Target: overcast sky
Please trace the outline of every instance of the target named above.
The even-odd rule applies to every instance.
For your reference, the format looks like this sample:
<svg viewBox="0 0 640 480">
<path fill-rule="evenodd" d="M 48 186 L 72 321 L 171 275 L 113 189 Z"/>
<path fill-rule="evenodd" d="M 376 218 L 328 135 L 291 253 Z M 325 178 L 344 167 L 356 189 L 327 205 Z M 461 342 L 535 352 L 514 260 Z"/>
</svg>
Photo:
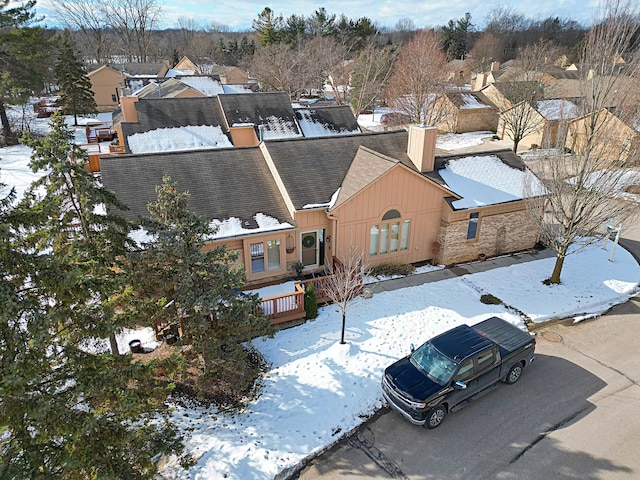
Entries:
<svg viewBox="0 0 640 480">
<path fill-rule="evenodd" d="M 483 27 L 489 10 L 498 6 L 505 6 L 516 10 L 528 17 L 536 19 L 543 19 L 551 16 L 566 19 L 570 18 L 586 25 L 590 24 L 598 0 L 510 0 L 479 2 L 472 2 L 468 0 L 427 0 L 409 1 L 385 0 L 332 0 L 319 3 L 301 0 L 278 2 L 239 0 L 158 0 L 158 4 L 162 6 L 162 18 L 160 28 L 177 27 L 179 18 L 194 19 L 199 26 L 206 27 L 214 23 L 226 25 L 232 30 L 250 30 L 252 22 L 267 5 L 277 14 L 281 14 L 285 17 L 294 14 L 308 16 L 323 5 L 329 14 L 344 14 L 351 20 L 366 16 L 381 26 L 393 27 L 400 19 L 411 19 L 418 28 L 444 25 L 451 19 L 458 19 L 467 12 L 471 13 L 473 23 L 478 27 Z M 51 15 L 53 11 L 51 7 L 56 0 L 38 0 L 36 9 L 39 14 L 44 14 L 47 25 L 52 26 L 61 24 Z"/>
</svg>

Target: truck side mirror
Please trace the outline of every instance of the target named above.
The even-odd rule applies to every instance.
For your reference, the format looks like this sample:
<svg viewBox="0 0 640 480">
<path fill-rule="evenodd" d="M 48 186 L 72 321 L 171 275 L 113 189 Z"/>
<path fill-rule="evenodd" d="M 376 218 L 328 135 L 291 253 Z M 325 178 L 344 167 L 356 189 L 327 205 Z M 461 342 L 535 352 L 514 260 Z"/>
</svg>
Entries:
<svg viewBox="0 0 640 480">
<path fill-rule="evenodd" d="M 460 381 L 456 381 L 454 385 L 456 389 L 464 390 L 468 387 L 467 386 L 464 382 Z"/>
<path fill-rule="evenodd" d="M 413 343 L 411 343 L 410 348 L 411 353 L 413 353 L 415 351 L 415 347 Z"/>
</svg>

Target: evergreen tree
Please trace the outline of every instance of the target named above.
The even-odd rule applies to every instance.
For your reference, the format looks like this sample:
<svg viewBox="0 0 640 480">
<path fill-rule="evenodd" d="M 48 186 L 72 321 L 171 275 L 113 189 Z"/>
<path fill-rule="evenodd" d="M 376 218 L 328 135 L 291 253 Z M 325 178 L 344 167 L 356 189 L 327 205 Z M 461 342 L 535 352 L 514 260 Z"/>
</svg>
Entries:
<svg viewBox="0 0 640 480">
<path fill-rule="evenodd" d="M 315 319 L 318 315 L 318 309 L 317 298 L 314 287 L 313 288 L 313 283 L 309 283 L 305 289 L 304 300 L 304 305 L 306 314 L 306 318 L 311 319 Z"/>
<path fill-rule="evenodd" d="M 241 344 L 272 332 L 269 319 L 258 309 L 258 295 L 244 295 L 239 290 L 245 283 L 245 270 L 231 266 L 237 259 L 237 253 L 227 251 L 223 245 L 207 250 L 204 243 L 216 232 L 205 219 L 188 210 L 189 192 L 179 192 L 177 186 L 169 177 L 165 177 L 162 184 L 156 187 L 158 198 L 156 203 L 148 205 L 150 216 L 141 222 L 148 235 L 133 257 L 132 265 L 136 268 L 136 282 L 146 294 L 147 306 L 156 320 L 169 324 L 179 321 L 195 352 L 204 362 L 203 376 L 199 380 L 199 385 L 205 392 L 218 391 L 220 385 L 228 385 L 229 401 L 250 388 L 259 373 L 258 369 L 248 361 L 248 350 Z"/>
<path fill-rule="evenodd" d="M 264 46 L 281 42 L 283 24 L 283 20 L 281 15 L 276 16 L 271 8 L 267 7 L 259 14 L 257 19 L 252 22 L 252 28 L 257 32 L 257 36 Z"/>
<path fill-rule="evenodd" d="M 30 0 L 9 9 L 10 0 L 0 0 L 0 120 L 4 142 L 9 145 L 13 145 L 18 142 L 19 132 L 13 132 L 6 110 L 6 105 L 19 103 L 24 104 L 29 99 L 30 90 L 38 91 L 42 89 L 47 72 L 51 46 L 44 28 L 31 26 L 36 20 L 33 10 L 36 0 Z"/>
<path fill-rule="evenodd" d="M 65 34 L 60 45 L 55 71 L 56 76 L 61 93 L 61 104 L 63 113 L 74 116 L 74 124 L 77 125 L 77 114 L 85 114 L 96 113 L 97 109 L 90 79 L 88 77 L 84 65 L 78 58 L 70 42 L 69 37 Z"/>
<path fill-rule="evenodd" d="M 442 27 L 442 32 L 444 39 L 444 49 L 447 55 L 450 60 L 457 59 L 464 59 L 464 58 L 468 52 L 468 40 L 469 34 L 474 25 L 471 22 L 471 14 L 467 12 L 465 16 L 455 21 L 453 20 L 449 20 L 448 24 Z"/>
<path fill-rule="evenodd" d="M 117 208 L 117 202 L 82 165 L 87 155 L 71 142 L 72 134 L 58 115 L 52 118 L 52 131 L 42 139 L 24 138 L 24 143 L 34 148 L 30 167 L 48 172 L 32 185 L 22 202 L 12 210 L 3 209 L 0 233 L 0 396 L 0 478 L 22 479 L 45 478 L 151 478 L 155 472 L 153 460 L 158 454 L 179 452 L 182 444 L 160 411 L 170 388 L 155 381 L 156 365 L 133 362 L 130 355 L 112 354 L 102 341 L 128 324 L 127 306 L 130 301 L 130 290 L 120 262 L 126 248 L 128 225 L 119 218 L 101 212 L 103 206 Z"/>
</svg>

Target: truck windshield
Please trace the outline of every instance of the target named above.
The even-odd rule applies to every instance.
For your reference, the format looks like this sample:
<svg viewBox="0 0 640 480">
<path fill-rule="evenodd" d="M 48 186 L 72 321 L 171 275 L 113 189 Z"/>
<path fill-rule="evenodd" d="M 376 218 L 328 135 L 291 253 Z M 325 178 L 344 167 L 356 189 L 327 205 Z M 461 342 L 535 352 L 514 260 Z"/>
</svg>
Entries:
<svg viewBox="0 0 640 480">
<path fill-rule="evenodd" d="M 428 342 L 427 342 L 414 351 L 410 358 L 411 363 L 425 373 L 433 381 L 441 385 L 447 384 L 451 379 L 457 367 L 456 363 L 442 354 Z"/>
</svg>

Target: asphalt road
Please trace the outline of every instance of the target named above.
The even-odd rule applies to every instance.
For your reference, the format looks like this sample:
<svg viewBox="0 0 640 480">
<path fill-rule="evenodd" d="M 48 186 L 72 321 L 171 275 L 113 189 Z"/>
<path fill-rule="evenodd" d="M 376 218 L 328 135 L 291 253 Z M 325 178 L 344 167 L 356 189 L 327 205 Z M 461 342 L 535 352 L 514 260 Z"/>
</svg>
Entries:
<svg viewBox="0 0 640 480">
<path fill-rule="evenodd" d="M 439 428 L 431 431 L 411 425 L 394 412 L 384 409 L 350 436 L 311 462 L 294 477 L 303 480 L 352 478 L 371 479 L 479 480 L 576 479 L 586 480 L 607 479 L 640 479 L 640 296 L 614 308 L 604 316 L 577 324 L 566 323 L 544 324 L 537 332 L 536 360 L 525 371 L 520 381 L 511 386 L 501 384 L 462 410 L 448 416 Z M 639 247 L 640 229 L 636 228 L 622 233 L 627 247 Z"/>
</svg>

